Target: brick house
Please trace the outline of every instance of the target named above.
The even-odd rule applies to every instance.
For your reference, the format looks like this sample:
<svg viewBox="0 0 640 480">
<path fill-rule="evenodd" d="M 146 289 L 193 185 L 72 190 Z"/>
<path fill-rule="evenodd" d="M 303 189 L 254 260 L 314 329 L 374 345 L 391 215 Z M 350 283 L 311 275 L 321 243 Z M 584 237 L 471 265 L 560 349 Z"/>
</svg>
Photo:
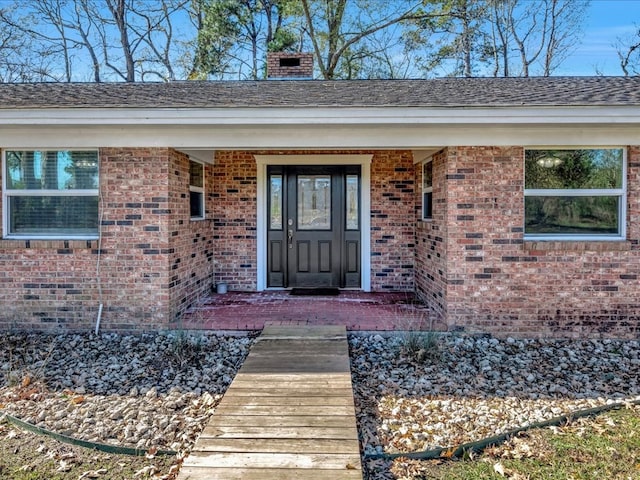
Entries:
<svg viewBox="0 0 640 480">
<path fill-rule="evenodd" d="M 538 78 L 339 81 L 183 82 L 159 84 L 0 84 L 0 149 L 2 153 L 0 268 L 0 328 L 91 328 L 99 315 L 106 329 L 175 328 L 183 312 L 218 283 L 227 282 L 229 290 L 256 291 L 304 286 L 332 286 L 370 291 L 414 291 L 449 329 L 525 335 L 638 337 L 640 323 L 640 78 L 563 78 Z M 279 66 L 297 68 L 300 64 L 288 60 Z"/>
</svg>

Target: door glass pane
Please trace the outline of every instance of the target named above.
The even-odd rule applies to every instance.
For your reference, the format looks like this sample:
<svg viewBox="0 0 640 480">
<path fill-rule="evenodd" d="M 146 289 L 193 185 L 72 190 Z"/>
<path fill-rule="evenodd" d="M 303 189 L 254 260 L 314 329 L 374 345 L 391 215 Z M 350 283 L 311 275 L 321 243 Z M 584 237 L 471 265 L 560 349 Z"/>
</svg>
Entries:
<svg viewBox="0 0 640 480">
<path fill-rule="evenodd" d="M 359 188 L 358 175 L 346 175 L 346 230 L 358 230 L 359 226 L 359 210 L 358 206 L 359 192 Z"/>
<path fill-rule="evenodd" d="M 270 175 L 270 229 L 275 230 L 281 230 L 283 225 L 282 214 L 282 175 Z"/>
<path fill-rule="evenodd" d="M 331 230 L 331 175 L 299 175 L 297 179 L 297 221 L 299 230 Z"/>
</svg>

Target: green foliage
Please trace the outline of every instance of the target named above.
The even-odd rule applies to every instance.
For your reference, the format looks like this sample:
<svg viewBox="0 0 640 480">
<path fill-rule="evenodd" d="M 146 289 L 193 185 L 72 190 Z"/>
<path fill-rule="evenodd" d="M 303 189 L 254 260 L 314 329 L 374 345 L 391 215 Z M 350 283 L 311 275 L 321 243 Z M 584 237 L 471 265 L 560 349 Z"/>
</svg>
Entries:
<svg viewBox="0 0 640 480">
<path fill-rule="evenodd" d="M 418 331 L 412 330 L 404 333 L 402 339 L 402 353 L 408 358 L 416 363 L 435 362 L 440 360 L 442 356 L 441 346 L 438 333 L 431 331 Z"/>
</svg>

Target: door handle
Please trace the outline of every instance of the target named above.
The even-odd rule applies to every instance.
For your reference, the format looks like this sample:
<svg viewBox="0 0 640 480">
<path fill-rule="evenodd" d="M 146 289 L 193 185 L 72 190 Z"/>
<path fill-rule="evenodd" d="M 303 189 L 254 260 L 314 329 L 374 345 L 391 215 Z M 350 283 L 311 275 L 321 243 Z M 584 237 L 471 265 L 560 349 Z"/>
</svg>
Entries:
<svg viewBox="0 0 640 480">
<path fill-rule="evenodd" d="M 288 242 L 289 248 L 292 248 L 293 244 L 293 231 L 292 229 L 288 229 Z"/>
</svg>

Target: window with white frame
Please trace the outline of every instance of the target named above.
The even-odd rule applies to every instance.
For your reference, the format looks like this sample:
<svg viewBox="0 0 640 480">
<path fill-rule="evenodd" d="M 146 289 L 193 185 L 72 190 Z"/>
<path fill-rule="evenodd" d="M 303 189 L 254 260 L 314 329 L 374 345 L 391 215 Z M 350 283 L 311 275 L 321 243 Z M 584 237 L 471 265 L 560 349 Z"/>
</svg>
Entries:
<svg viewBox="0 0 640 480">
<path fill-rule="evenodd" d="M 189 180 L 190 202 L 190 211 L 191 219 L 197 220 L 205 218 L 204 191 L 204 164 L 190 160 L 189 165 Z"/>
<path fill-rule="evenodd" d="M 433 163 L 431 159 L 422 164 L 422 216 L 423 220 L 431 220 L 433 217 Z"/>
<path fill-rule="evenodd" d="M 525 221 L 524 230 L 525 238 L 531 239 L 602 240 L 619 240 L 625 238 L 626 194 L 626 173 L 625 150 L 621 148 L 585 148 L 583 149 L 561 149 L 527 150 L 525 154 Z"/>
<path fill-rule="evenodd" d="M 3 231 L 6 238 L 46 238 L 55 239 L 94 238 L 98 236 L 99 170 L 98 152 L 94 150 L 21 150 L 15 149 L 3 151 L 3 220 L 4 226 Z"/>
</svg>

